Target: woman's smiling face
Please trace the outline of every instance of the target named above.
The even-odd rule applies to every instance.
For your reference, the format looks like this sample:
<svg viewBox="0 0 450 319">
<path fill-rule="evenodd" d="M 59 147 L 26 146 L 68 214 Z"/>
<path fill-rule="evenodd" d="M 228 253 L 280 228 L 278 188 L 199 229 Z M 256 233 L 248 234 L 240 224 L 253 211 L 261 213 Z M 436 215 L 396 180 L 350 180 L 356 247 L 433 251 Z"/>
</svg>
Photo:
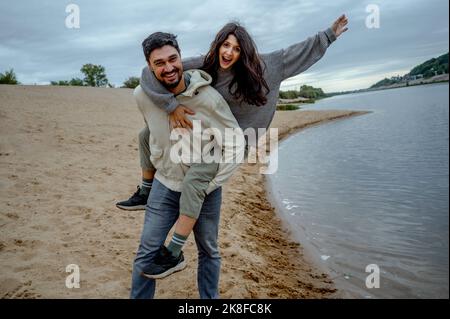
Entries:
<svg viewBox="0 0 450 319">
<path fill-rule="evenodd" d="M 231 68 L 238 60 L 240 56 L 241 49 L 237 39 L 234 35 L 230 34 L 227 38 L 222 44 L 219 49 L 219 57 L 220 67 L 225 70 Z"/>
</svg>

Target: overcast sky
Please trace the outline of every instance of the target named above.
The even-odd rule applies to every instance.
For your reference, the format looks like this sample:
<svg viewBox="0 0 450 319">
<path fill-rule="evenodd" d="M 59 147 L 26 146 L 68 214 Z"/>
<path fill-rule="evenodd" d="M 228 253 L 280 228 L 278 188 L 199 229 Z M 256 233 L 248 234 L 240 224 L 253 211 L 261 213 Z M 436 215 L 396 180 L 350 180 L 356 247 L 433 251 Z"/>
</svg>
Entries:
<svg viewBox="0 0 450 319">
<path fill-rule="evenodd" d="M 334 42 L 320 61 L 302 74 L 283 83 L 282 89 L 296 89 L 303 84 L 321 87 L 327 92 L 365 88 L 387 76 L 406 73 L 414 66 L 428 59 L 448 52 L 449 23 L 448 0 L 386 0 L 382 1 L 336 0 L 319 1 L 305 0 L 209 0 L 147 0 L 131 1 L 117 0 L 99 1 L 77 0 L 70 1 L 0 0 L 0 72 L 13 68 L 22 84 L 46 84 L 53 80 L 68 80 L 73 77 L 83 77 L 79 70 L 84 63 L 91 63 L 105 65 L 108 80 L 119 87 L 128 76 L 140 76 L 140 72 L 145 63 L 141 47 L 142 40 L 153 31 L 165 31 L 177 34 L 183 57 L 205 53 L 218 30 L 230 20 L 237 20 L 243 24 L 254 38 L 260 52 L 265 53 L 288 46 L 329 27 L 340 14 L 345 13 L 349 19 L 349 30 Z M 66 27 L 66 6 L 72 2 L 80 7 L 80 29 L 70 29 Z M 367 28 L 365 23 L 367 15 L 366 6 L 370 4 L 377 4 L 380 10 L 380 28 Z"/>
</svg>

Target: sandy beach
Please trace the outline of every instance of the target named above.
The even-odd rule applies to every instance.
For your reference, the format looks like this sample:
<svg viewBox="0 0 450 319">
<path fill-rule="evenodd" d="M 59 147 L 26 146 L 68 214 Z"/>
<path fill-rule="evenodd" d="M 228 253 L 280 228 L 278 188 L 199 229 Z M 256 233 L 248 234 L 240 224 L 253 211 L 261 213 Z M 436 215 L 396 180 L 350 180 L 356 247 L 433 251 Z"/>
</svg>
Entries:
<svg viewBox="0 0 450 319">
<path fill-rule="evenodd" d="M 0 297 L 5 298 L 128 298 L 130 287 L 132 263 L 138 245 L 144 217 L 143 211 L 128 212 L 115 208 L 116 201 L 125 199 L 133 193 L 140 182 L 137 136 L 144 123 L 132 97 L 132 90 L 77 87 L 19 86 L 0 85 Z M 219 240 L 222 257 L 220 288 L 221 298 L 337 298 L 339 294 L 330 278 L 313 263 L 304 253 L 302 245 L 294 242 L 267 197 L 264 176 L 256 173 L 257 165 L 247 165 L 241 167 L 224 188 Z M 196 249 L 192 235 L 184 249 L 188 265 L 185 270 L 158 282 L 156 298 L 198 298 L 196 279 Z M 285 111 L 277 112 L 271 127 L 278 127 L 281 138 L 308 126 L 361 114 L 353 111 Z M 80 289 L 66 289 L 66 266 L 70 264 L 78 264 L 81 275 Z"/>
</svg>

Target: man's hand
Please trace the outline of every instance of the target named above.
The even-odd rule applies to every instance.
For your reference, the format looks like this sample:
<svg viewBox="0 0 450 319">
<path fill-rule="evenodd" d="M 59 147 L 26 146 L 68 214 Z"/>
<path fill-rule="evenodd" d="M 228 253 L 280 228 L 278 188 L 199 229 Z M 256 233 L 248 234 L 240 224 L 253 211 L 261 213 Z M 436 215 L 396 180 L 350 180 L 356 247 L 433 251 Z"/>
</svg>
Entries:
<svg viewBox="0 0 450 319">
<path fill-rule="evenodd" d="M 343 14 L 333 23 L 332 27 L 331 27 L 336 36 L 337 37 L 338 37 L 343 33 L 349 29 L 346 26 L 348 23 L 347 17 Z"/>
<path fill-rule="evenodd" d="M 173 128 L 184 128 L 188 129 L 189 128 L 193 129 L 192 123 L 191 121 L 187 119 L 185 114 L 195 115 L 194 114 L 196 113 L 189 108 L 183 105 L 179 105 L 173 112 L 169 114 L 169 118 L 170 126 Z"/>
</svg>

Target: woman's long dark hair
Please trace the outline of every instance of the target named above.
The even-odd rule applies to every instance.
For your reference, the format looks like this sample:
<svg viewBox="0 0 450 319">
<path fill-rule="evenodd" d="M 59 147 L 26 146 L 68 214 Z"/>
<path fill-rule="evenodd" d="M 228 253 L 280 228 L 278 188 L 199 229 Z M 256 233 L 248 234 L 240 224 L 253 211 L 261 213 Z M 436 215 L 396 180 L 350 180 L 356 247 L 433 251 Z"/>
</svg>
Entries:
<svg viewBox="0 0 450 319">
<path fill-rule="evenodd" d="M 209 73 L 213 79 L 213 86 L 217 80 L 217 74 L 220 67 L 219 56 L 219 50 L 221 46 L 230 34 L 234 35 L 237 39 L 241 50 L 239 58 L 236 63 L 232 66 L 234 72 L 234 76 L 228 87 L 229 91 L 235 98 L 250 104 L 258 106 L 266 104 L 267 100 L 266 96 L 270 90 L 264 78 L 263 74 L 265 66 L 264 62 L 260 58 L 255 43 L 244 27 L 235 22 L 232 22 L 227 24 L 219 31 L 211 45 L 210 49 L 205 58 L 202 69 Z"/>
</svg>

